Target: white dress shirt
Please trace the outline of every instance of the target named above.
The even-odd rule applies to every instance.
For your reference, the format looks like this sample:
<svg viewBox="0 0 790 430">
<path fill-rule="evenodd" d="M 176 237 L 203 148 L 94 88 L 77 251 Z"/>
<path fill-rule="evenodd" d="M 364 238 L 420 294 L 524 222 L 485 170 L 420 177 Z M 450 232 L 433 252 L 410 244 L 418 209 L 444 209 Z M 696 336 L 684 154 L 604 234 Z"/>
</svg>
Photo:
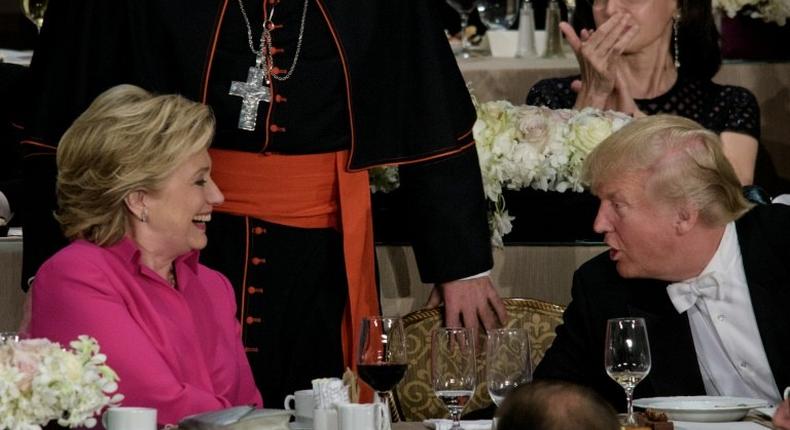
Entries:
<svg viewBox="0 0 790 430">
<path fill-rule="evenodd" d="M 679 313 L 687 311 L 698 362 L 707 395 L 734 396 L 756 398 L 778 403 L 781 398 L 768 361 L 757 325 L 744 270 L 735 224 L 731 221 L 727 226 L 718 249 L 699 277 L 667 286 L 668 293 Z"/>
</svg>

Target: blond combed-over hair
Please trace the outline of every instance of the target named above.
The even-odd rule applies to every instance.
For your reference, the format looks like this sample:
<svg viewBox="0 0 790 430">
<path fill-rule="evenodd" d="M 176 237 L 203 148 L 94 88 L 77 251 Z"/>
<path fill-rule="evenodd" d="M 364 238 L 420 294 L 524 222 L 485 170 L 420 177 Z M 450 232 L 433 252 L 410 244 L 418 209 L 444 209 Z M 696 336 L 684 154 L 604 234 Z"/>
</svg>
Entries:
<svg viewBox="0 0 790 430">
<path fill-rule="evenodd" d="M 606 139 L 588 155 L 583 168 L 583 179 L 595 193 L 598 186 L 626 173 L 647 173 L 646 191 L 650 197 L 675 205 L 691 204 L 698 209 L 700 221 L 709 226 L 720 226 L 738 218 L 753 206 L 743 196 L 741 185 L 731 165 L 724 155 L 719 136 L 690 119 L 671 115 L 654 115 L 633 121 Z"/>
<path fill-rule="evenodd" d="M 214 131 L 214 117 L 209 107 L 177 95 L 155 95 L 133 85 L 120 85 L 109 89 L 97 97 L 84 113 L 80 115 L 60 140 L 57 151 L 57 197 L 59 207 L 55 215 L 66 237 L 72 240 L 81 238 L 101 246 L 112 245 L 121 239 L 127 230 L 129 213 L 124 199 L 134 191 L 156 191 L 164 180 L 184 161 L 210 145 Z"/>
</svg>

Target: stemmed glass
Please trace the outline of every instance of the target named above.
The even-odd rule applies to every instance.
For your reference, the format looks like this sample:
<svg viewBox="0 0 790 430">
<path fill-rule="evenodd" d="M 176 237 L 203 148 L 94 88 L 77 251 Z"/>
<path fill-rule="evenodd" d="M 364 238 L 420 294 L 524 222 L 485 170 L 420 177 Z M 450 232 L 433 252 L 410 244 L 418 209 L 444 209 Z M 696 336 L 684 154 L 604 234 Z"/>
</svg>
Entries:
<svg viewBox="0 0 790 430">
<path fill-rule="evenodd" d="M 475 7 L 477 0 L 446 0 L 449 5 L 460 15 L 461 23 L 461 38 L 462 48 L 458 56 L 465 58 L 469 58 L 471 55 L 470 49 L 471 45 L 465 28 L 468 26 L 469 16 Z"/>
<path fill-rule="evenodd" d="M 607 326 L 605 352 L 605 367 L 607 374 L 625 389 L 627 401 L 627 413 L 623 425 L 633 425 L 637 423 L 633 411 L 633 392 L 638 383 L 647 376 L 651 368 L 651 357 L 647 329 L 643 318 L 617 318 L 607 320 Z"/>
<path fill-rule="evenodd" d="M 507 30 L 513 25 L 519 13 L 519 0 L 478 0 L 476 6 L 482 22 L 489 30 Z"/>
<path fill-rule="evenodd" d="M 395 317 L 369 316 L 362 319 L 361 326 L 360 345 L 358 354 L 357 367 L 361 379 L 377 392 L 378 399 L 383 405 L 387 405 L 387 395 L 402 379 L 408 366 L 402 318 Z"/>
<path fill-rule="evenodd" d="M 490 397 L 496 405 L 500 406 L 505 397 L 519 386 L 528 383 L 532 380 L 532 372 L 529 343 L 527 334 L 524 330 L 517 328 L 502 328 L 488 331 L 486 343 L 486 382 Z"/>
<path fill-rule="evenodd" d="M 453 422 L 451 430 L 461 429 L 460 422 L 460 415 L 466 404 L 474 394 L 476 382 L 476 364 L 474 340 L 474 331 L 467 328 L 438 328 L 432 332 L 431 354 L 432 374 L 432 383 L 434 391 L 439 398 L 447 407 L 451 415 Z"/>
<path fill-rule="evenodd" d="M 40 31 L 43 24 L 44 16 L 48 4 L 48 0 L 20 0 L 20 5 L 26 17 L 36 25 L 38 31 Z"/>
</svg>

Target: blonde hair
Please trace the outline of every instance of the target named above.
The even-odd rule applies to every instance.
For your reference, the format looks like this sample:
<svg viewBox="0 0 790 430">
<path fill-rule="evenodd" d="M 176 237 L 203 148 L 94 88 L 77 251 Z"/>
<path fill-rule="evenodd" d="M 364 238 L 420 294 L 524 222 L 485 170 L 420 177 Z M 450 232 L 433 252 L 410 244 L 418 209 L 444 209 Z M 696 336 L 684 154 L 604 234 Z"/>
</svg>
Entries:
<svg viewBox="0 0 790 430">
<path fill-rule="evenodd" d="M 214 117 L 208 107 L 177 95 L 155 95 L 133 85 L 119 85 L 108 90 L 98 96 L 84 113 L 80 115 L 59 141 L 57 153 L 57 196 L 59 207 L 55 215 L 64 233 L 71 240 L 81 238 L 101 246 L 111 245 L 121 239 L 126 232 L 128 212 L 124 200 L 133 191 L 154 191 L 182 163 L 191 156 L 208 147 L 213 139 Z"/>
<path fill-rule="evenodd" d="M 709 226 L 723 225 L 738 218 L 752 207 L 742 194 L 742 188 L 734 170 L 722 151 L 720 137 L 692 120 L 672 115 L 654 115 L 634 121 L 606 139 L 588 155 L 583 168 L 583 179 L 595 191 L 599 186 L 627 172 L 648 173 L 646 191 L 650 196 L 672 204 L 693 204 L 700 212 L 699 216 L 702 222 Z"/>
</svg>

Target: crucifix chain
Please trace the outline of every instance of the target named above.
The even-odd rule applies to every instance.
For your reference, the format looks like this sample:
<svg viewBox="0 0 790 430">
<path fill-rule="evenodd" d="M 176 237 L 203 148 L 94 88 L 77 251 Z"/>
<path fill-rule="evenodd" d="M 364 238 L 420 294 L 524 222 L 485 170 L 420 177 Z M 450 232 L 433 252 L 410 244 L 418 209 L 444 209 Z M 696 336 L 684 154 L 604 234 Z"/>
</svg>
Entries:
<svg viewBox="0 0 790 430">
<path fill-rule="evenodd" d="M 291 66 L 283 77 L 273 72 L 274 68 L 272 53 L 272 43 L 271 30 L 276 27 L 272 21 L 275 9 L 273 6 L 268 16 L 263 23 L 259 50 L 256 50 L 253 41 L 251 25 L 242 1 L 237 0 L 247 29 L 248 45 L 255 57 L 255 64 L 249 68 L 246 82 L 232 81 L 229 94 L 242 97 L 242 106 L 239 117 L 238 128 L 249 131 L 255 131 L 258 107 L 261 101 L 271 102 L 270 77 L 280 81 L 285 81 L 291 77 L 296 67 L 302 47 L 307 8 L 309 0 L 304 0 L 300 26 L 294 57 Z"/>
</svg>

